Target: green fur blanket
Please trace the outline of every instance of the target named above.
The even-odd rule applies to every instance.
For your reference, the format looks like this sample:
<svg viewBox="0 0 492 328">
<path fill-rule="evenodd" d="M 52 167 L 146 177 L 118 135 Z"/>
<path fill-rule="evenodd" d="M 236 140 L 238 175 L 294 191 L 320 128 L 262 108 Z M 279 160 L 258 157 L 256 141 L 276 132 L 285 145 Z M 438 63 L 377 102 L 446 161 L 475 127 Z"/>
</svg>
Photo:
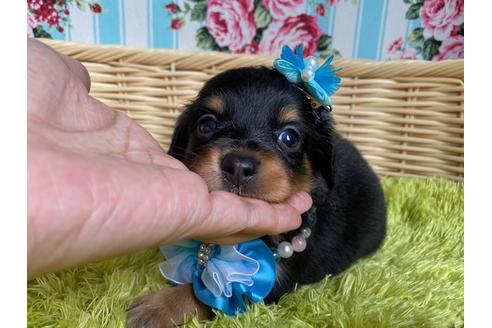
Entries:
<svg viewBox="0 0 492 328">
<path fill-rule="evenodd" d="M 261 304 L 251 306 L 246 313 L 233 318 L 219 315 L 214 321 L 203 323 L 191 318 L 186 327 L 423 327 L 463 327 L 464 250 L 463 219 L 463 183 L 435 179 L 384 178 L 383 183 L 388 205 L 388 233 L 384 246 L 372 257 L 359 261 L 344 273 L 334 277 L 328 277 L 314 285 L 300 287 L 294 292 L 283 297 L 278 304 L 269 306 Z M 28 327 L 125 327 L 125 310 L 136 297 L 169 286 L 160 275 L 157 265 L 163 259 L 157 250 L 149 250 L 135 255 L 80 267 L 55 274 L 47 274 L 28 283 Z"/>
</svg>

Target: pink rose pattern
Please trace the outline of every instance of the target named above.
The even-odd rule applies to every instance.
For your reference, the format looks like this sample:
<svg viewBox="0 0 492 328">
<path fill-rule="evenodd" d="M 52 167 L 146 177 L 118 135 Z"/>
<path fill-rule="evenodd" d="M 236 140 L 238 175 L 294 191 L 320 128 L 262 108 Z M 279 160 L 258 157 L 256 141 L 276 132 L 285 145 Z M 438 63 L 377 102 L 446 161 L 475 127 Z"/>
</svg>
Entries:
<svg viewBox="0 0 492 328">
<path fill-rule="evenodd" d="M 85 10 L 85 8 L 89 8 L 92 13 L 99 14 L 102 12 L 102 6 L 95 0 L 27 0 L 27 36 L 32 37 L 38 37 L 51 38 L 50 31 L 55 28 L 60 33 L 64 33 L 66 28 L 72 28 L 68 6 L 70 4 L 74 5 L 79 10 Z"/>
<path fill-rule="evenodd" d="M 271 16 L 275 19 L 283 19 L 287 17 L 294 17 L 303 14 L 306 6 L 306 0 L 262 0 L 264 6 L 269 12 Z"/>
<path fill-rule="evenodd" d="M 455 59 L 464 58 L 464 37 L 458 34 L 445 39 L 442 43 L 439 49 L 439 53 L 433 57 L 433 60 L 438 60 Z"/>
<path fill-rule="evenodd" d="M 283 45 L 287 45 L 293 48 L 301 43 L 304 47 L 304 55 L 310 55 L 318 51 L 322 56 L 335 55 L 339 57 L 340 53 L 331 46 L 331 36 L 324 34 L 318 23 L 318 16 L 325 16 L 325 7 L 338 4 L 338 0 L 325 1 L 321 0 L 184 0 L 179 4 L 173 1 L 164 5 L 171 18 L 171 29 L 179 29 L 188 21 L 197 21 L 206 24 L 197 30 L 196 39 L 197 45 L 200 49 L 238 53 L 279 55 Z M 306 7 L 309 2 L 315 9 L 312 16 L 305 13 Z"/>
<path fill-rule="evenodd" d="M 33 38 L 34 36 L 33 30 L 39 25 L 39 24 L 33 14 L 28 11 L 27 14 L 27 36 Z"/>
<path fill-rule="evenodd" d="M 425 38 L 434 37 L 435 40 L 443 41 L 448 37 L 449 37 L 454 26 L 458 26 L 464 22 L 464 0 L 426 0 L 420 10 L 420 16 L 424 30 L 423 34 Z"/>
<path fill-rule="evenodd" d="M 254 19 L 254 11 L 253 0 L 209 0 L 208 4 L 206 16 L 207 21 L 206 25 L 208 30 L 220 47 L 226 47 L 235 52 L 241 51 L 247 45 L 252 41 L 256 33 L 256 27 Z"/>
<path fill-rule="evenodd" d="M 169 2 L 165 6 L 172 18 L 171 28 L 180 29 L 187 20 L 205 22 L 204 26 L 198 29 L 196 37 L 197 46 L 202 49 L 238 53 L 279 55 L 283 45 L 294 47 L 300 44 L 304 45 L 304 55 L 308 56 L 316 52 L 322 56 L 341 55 L 331 44 L 331 36 L 324 34 L 318 23 L 318 17 L 325 17 L 327 6 L 336 6 L 341 0 L 183 0 L 179 6 L 176 2 Z M 386 54 L 389 59 L 412 59 L 439 60 L 464 57 L 463 37 L 464 33 L 464 0 L 395 0 L 409 4 L 405 17 L 410 20 L 420 19 L 421 26 L 414 28 L 407 37 L 401 36 L 394 40 L 387 49 Z M 305 14 L 307 4 L 314 8 L 313 15 Z"/>
<path fill-rule="evenodd" d="M 404 42 L 401 36 L 391 43 L 388 49 L 388 53 L 393 54 L 394 54 L 401 50 L 403 46 Z"/>
<path fill-rule="evenodd" d="M 284 20 L 273 20 L 272 22 L 264 32 L 259 47 L 260 52 L 270 54 L 277 56 L 280 55 L 281 49 L 285 44 L 294 49 L 297 44 L 302 43 L 304 46 L 304 56 L 308 56 L 314 53 L 317 49 L 317 41 L 322 36 L 322 31 L 317 24 L 317 20 L 315 16 L 311 16 L 303 14 L 296 17 L 288 17 Z"/>
<path fill-rule="evenodd" d="M 170 28 L 178 30 L 188 21 L 197 21 L 203 23 L 203 27 L 197 30 L 196 39 L 198 47 L 205 50 L 212 50 L 238 53 L 278 55 L 283 44 L 293 47 L 299 44 L 304 45 L 304 55 L 310 55 L 317 52 L 322 56 L 341 55 L 331 44 L 332 37 L 323 33 L 318 23 L 318 17 L 324 17 L 327 7 L 337 5 L 341 0 L 184 0 L 178 4 L 173 0 L 163 5 L 172 17 Z M 391 59 L 411 59 L 440 60 L 464 58 L 464 0 L 395 0 L 409 4 L 405 17 L 410 20 L 419 19 L 420 26 L 413 29 L 407 37 L 402 36 L 395 39 L 386 50 L 387 57 Z M 61 33 L 71 28 L 70 13 L 67 4 L 77 4 L 79 9 L 87 8 L 95 14 L 101 13 L 103 9 L 97 0 L 27 0 L 27 35 L 37 37 L 51 37 L 48 31 L 54 28 Z M 314 8 L 312 16 L 305 13 L 307 4 Z"/>
<path fill-rule="evenodd" d="M 408 36 L 407 41 L 405 45 L 402 37 L 399 37 L 392 42 L 388 48 L 386 54 L 389 59 L 421 59 L 438 61 L 440 60 L 464 58 L 464 0 L 403 0 L 410 5 L 406 13 L 406 18 L 410 20 L 420 19 L 421 26 L 414 28 Z"/>
<path fill-rule="evenodd" d="M 392 42 L 388 48 L 387 55 L 388 53 L 388 59 L 405 59 L 414 60 L 419 59 L 417 52 L 414 49 L 410 48 L 403 48 L 404 42 L 402 37 L 398 38 Z"/>
</svg>

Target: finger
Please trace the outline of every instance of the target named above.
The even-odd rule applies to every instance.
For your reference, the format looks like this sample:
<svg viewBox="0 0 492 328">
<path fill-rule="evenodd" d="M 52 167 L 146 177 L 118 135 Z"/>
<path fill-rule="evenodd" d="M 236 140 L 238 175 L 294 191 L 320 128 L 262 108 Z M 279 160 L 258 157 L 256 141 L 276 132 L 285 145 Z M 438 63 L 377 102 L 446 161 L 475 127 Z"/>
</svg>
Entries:
<svg viewBox="0 0 492 328">
<path fill-rule="evenodd" d="M 303 191 L 302 191 L 293 195 L 287 202 L 287 204 L 288 204 L 296 209 L 301 213 L 303 213 L 310 209 L 312 206 L 312 201 L 311 196 L 307 193 Z"/>
<path fill-rule="evenodd" d="M 248 227 L 241 232 L 251 234 L 272 235 L 282 233 L 297 229 L 301 224 L 301 214 L 307 211 L 312 205 L 312 199 L 306 192 L 301 192 L 292 196 L 286 203 L 276 204 L 271 204 L 255 199 L 248 199 L 252 208 L 251 213 L 251 218 L 248 222 Z M 268 208 L 273 207 L 273 212 L 269 215 Z"/>
<path fill-rule="evenodd" d="M 70 70 L 81 83 L 82 81 L 82 83 L 88 92 L 90 89 L 91 82 L 90 80 L 90 76 L 86 68 L 77 60 L 71 57 L 67 56 L 63 54 L 58 54 Z"/>
<path fill-rule="evenodd" d="M 299 227 L 301 223 L 300 212 L 307 210 L 311 205 L 311 198 L 306 194 L 300 194 L 296 195 L 285 204 L 276 204 L 272 205 L 260 200 L 239 197 L 233 194 L 225 192 L 213 192 L 210 194 L 212 203 L 212 209 L 204 224 L 200 224 L 203 228 L 198 237 L 202 239 L 210 239 L 235 234 L 237 233 L 263 235 L 270 234 L 277 234 L 295 229 Z"/>
<path fill-rule="evenodd" d="M 204 242 L 222 244 L 236 244 L 242 242 L 259 238 L 265 234 L 252 234 L 238 233 L 233 235 L 225 236 L 218 236 L 207 239 L 199 239 Z M 296 209 L 299 213 L 303 213 L 307 211 L 312 205 L 312 201 L 310 196 L 305 192 L 299 192 L 291 197 L 286 203 Z"/>
<path fill-rule="evenodd" d="M 28 37 L 27 42 L 28 64 L 29 67 L 29 63 L 33 63 L 30 68 L 34 69 L 36 73 L 34 73 L 39 75 L 39 69 L 52 66 L 57 67 L 58 58 L 64 62 L 66 66 L 84 85 L 88 92 L 90 88 L 90 78 L 87 70 L 80 62 L 72 58 L 58 52 L 49 46 L 37 40 Z"/>
</svg>

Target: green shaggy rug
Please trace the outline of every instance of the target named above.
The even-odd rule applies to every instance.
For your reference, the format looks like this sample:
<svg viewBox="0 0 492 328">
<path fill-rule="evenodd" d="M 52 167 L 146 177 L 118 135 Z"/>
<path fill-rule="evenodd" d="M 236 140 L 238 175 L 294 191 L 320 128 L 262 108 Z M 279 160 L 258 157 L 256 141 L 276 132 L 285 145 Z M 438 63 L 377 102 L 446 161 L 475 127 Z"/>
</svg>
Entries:
<svg viewBox="0 0 492 328">
<path fill-rule="evenodd" d="M 383 248 L 373 256 L 358 262 L 343 274 L 335 277 L 328 277 L 315 285 L 300 287 L 297 291 L 283 297 L 277 306 L 253 305 L 246 313 L 233 318 L 220 315 L 212 322 L 202 323 L 192 318 L 185 327 L 406 327 L 462 327 L 464 315 L 463 292 L 464 284 L 463 183 L 434 179 L 384 178 L 383 183 L 388 205 L 389 227 L 388 234 Z M 28 283 L 28 327 L 125 327 L 125 310 L 137 296 L 161 289 L 169 284 L 160 276 L 157 264 L 163 259 L 156 249 L 130 256 L 80 267 L 55 274 L 49 274 Z"/>
</svg>

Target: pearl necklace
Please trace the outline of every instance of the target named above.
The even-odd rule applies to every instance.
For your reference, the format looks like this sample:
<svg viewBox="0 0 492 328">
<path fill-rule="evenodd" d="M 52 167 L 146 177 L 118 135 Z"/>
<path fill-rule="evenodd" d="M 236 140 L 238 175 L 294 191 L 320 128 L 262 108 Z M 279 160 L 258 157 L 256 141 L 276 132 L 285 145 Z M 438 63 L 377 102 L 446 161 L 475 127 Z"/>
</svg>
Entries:
<svg viewBox="0 0 492 328">
<path fill-rule="evenodd" d="M 307 217 L 306 220 L 307 225 L 301 229 L 300 233 L 292 238 L 290 242 L 286 241 L 280 242 L 276 248 L 271 248 L 274 257 L 276 261 L 280 261 L 281 258 L 288 258 L 292 256 L 294 252 L 301 252 L 305 250 L 307 245 L 306 239 L 310 237 L 312 232 L 312 228 L 315 224 L 317 219 L 315 205 L 306 213 Z M 215 244 L 211 243 L 201 243 L 197 258 L 197 263 L 202 267 L 206 267 L 208 261 L 215 251 Z"/>
<path fill-rule="evenodd" d="M 312 232 L 312 228 L 315 224 L 317 219 L 316 212 L 316 207 L 312 205 L 312 208 L 306 213 L 307 217 L 306 219 L 307 225 L 301 229 L 300 233 L 292 238 L 290 242 L 286 241 L 279 243 L 276 249 L 272 247 L 272 251 L 275 259 L 278 261 L 282 258 L 288 258 L 292 256 L 294 252 L 301 252 L 305 250 L 307 245 L 306 239 L 310 237 Z"/>
</svg>

